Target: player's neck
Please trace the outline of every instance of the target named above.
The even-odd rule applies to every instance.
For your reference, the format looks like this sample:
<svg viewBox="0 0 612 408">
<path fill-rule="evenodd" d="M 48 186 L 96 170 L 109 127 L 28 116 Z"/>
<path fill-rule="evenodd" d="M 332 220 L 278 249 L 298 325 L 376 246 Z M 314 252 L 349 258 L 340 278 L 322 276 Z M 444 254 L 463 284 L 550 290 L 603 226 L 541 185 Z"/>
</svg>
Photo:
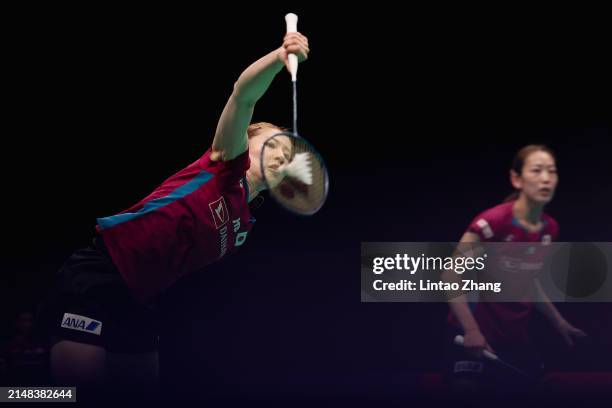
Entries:
<svg viewBox="0 0 612 408">
<path fill-rule="evenodd" d="M 522 195 L 520 195 L 518 199 L 514 202 L 513 209 L 513 214 L 515 218 L 521 222 L 531 225 L 538 225 L 541 221 L 541 216 L 544 206 L 540 204 L 531 201 Z"/>
<path fill-rule="evenodd" d="M 250 202 L 264 189 L 260 187 L 263 183 L 260 182 L 258 183 L 255 181 L 253 176 L 247 171 L 246 178 L 249 194 L 248 200 Z"/>
</svg>

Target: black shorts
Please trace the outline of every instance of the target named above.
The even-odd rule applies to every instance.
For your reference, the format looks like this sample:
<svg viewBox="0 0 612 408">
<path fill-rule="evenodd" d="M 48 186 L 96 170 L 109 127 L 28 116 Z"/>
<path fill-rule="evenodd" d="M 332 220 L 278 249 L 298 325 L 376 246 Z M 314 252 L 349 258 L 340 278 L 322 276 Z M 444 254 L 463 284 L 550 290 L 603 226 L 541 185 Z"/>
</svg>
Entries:
<svg viewBox="0 0 612 408">
<path fill-rule="evenodd" d="M 91 246 L 75 251 L 57 273 L 54 285 L 44 301 L 39 305 L 36 322 L 37 329 L 51 341 L 50 346 L 62 340 L 68 340 L 100 346 L 110 352 L 123 353 L 142 353 L 158 350 L 159 330 L 157 312 L 152 304 L 145 305 L 137 301 L 131 294 L 118 270 L 114 265 L 100 237 L 96 237 Z"/>
<path fill-rule="evenodd" d="M 455 335 L 463 334 L 462 330 L 452 327 L 448 328 L 445 341 L 446 349 L 445 377 L 448 382 L 467 379 L 478 384 L 482 390 L 488 390 L 495 393 L 504 392 L 529 391 L 536 385 L 538 380 L 544 373 L 544 366 L 536 349 L 532 346 L 525 345 L 512 347 L 504 347 L 500 345 L 491 344 L 499 358 L 517 368 L 528 376 L 524 376 L 498 363 L 489 360 L 485 358 L 479 359 L 470 354 L 461 346 L 454 344 Z"/>
</svg>

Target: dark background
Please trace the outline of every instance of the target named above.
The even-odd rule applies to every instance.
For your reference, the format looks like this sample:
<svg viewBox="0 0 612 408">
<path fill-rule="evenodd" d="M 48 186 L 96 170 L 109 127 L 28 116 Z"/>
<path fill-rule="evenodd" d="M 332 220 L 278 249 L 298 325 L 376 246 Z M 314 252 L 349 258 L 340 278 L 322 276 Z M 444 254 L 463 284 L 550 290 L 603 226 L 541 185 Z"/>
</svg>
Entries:
<svg viewBox="0 0 612 408">
<path fill-rule="evenodd" d="M 96 217 L 115 214 L 141 199 L 171 174 L 198 158 L 210 145 L 219 115 L 238 75 L 247 65 L 281 44 L 286 11 L 299 14 L 298 29 L 310 38 L 311 56 L 299 69 L 300 133 L 318 147 L 328 162 L 331 182 L 327 205 L 313 218 L 298 218 L 281 211 L 270 199 L 255 215 L 259 221 L 239 255 L 184 280 L 164 297 L 164 327 L 161 346 L 162 380 L 172 393 L 190 396 L 206 390 L 233 395 L 353 395 L 366 391 L 383 398 L 415 388 L 416 372 L 439 371 L 447 306 L 442 304 L 360 304 L 359 269 L 361 241 L 457 241 L 473 216 L 501 201 L 510 191 L 508 171 L 514 152 L 527 143 L 546 143 L 557 152 L 561 184 L 548 212 L 560 221 L 562 241 L 611 241 L 610 68 L 598 10 L 566 15 L 464 10 L 467 16 L 458 19 L 453 10 L 408 10 L 403 13 L 380 7 L 341 12 L 278 8 L 226 12 L 182 9 L 110 10 L 30 10 L 13 14 L 15 26 L 8 37 L 7 124 L 4 133 L 4 248 L 0 297 L 1 336 L 9 336 L 12 314 L 39 302 L 58 267 L 72 251 L 90 242 Z M 546 350 L 547 361 L 557 370 L 612 370 L 612 361 L 593 352 L 612 345 L 610 305 L 558 305 L 580 327 L 593 334 L 595 344 L 570 355 L 541 319 L 534 320 L 536 337 Z M 254 119 L 291 125 L 291 89 L 288 73 L 282 72 L 257 106 Z"/>
</svg>

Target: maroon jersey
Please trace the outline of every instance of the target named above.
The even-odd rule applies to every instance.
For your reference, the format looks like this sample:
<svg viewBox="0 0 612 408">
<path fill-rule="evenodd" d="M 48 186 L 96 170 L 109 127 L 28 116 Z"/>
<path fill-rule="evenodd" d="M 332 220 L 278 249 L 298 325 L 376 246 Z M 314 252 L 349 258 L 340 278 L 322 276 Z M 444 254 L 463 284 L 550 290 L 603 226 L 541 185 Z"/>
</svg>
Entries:
<svg viewBox="0 0 612 408">
<path fill-rule="evenodd" d="M 232 252 L 244 243 L 254 221 L 251 217 L 248 204 L 248 187 L 245 176 L 250 164 L 248 151 L 230 161 L 210 161 L 210 149 L 198 160 L 166 180 L 152 193 L 134 206 L 116 215 L 98 219 L 97 229 L 102 235 L 110 256 L 134 295 L 142 301 L 173 285 L 180 277 L 200 269 Z"/>
<path fill-rule="evenodd" d="M 513 215 L 514 200 L 496 206 L 487 210 L 476 216 L 466 231 L 477 234 L 482 242 L 539 242 L 545 245 L 550 243 L 558 238 L 559 227 L 557 222 L 551 217 L 543 213 L 541 218 L 542 226 L 538 232 L 528 232 Z M 472 306 L 474 316 L 483 334 L 490 344 L 515 344 L 528 343 L 528 322 L 534 306 L 531 302 L 518 302 L 479 302 Z M 533 281 L 535 277 L 531 271 L 515 271 L 517 275 L 506 280 L 507 284 L 516 286 L 512 289 L 516 294 L 520 285 L 533 287 Z M 502 260 L 505 251 L 509 257 L 513 256 L 513 247 L 510 243 L 506 248 L 501 247 L 497 258 Z M 459 325 L 455 317 L 451 312 L 449 320 L 452 324 Z"/>
<path fill-rule="evenodd" d="M 555 240 L 558 236 L 559 227 L 557 222 L 551 217 L 543 213 L 541 219 L 543 225 L 540 231 L 534 232 L 530 232 L 520 225 L 513 215 L 513 209 L 514 201 L 499 204 L 487 210 L 476 216 L 466 231 L 477 234 L 482 242 L 538 242 L 549 243 Z"/>
</svg>

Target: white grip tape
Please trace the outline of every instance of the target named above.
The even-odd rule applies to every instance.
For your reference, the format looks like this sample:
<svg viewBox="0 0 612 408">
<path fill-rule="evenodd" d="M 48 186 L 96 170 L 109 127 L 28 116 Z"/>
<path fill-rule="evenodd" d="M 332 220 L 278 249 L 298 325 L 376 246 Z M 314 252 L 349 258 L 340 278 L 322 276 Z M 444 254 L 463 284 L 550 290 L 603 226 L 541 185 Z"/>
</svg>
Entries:
<svg viewBox="0 0 612 408">
<path fill-rule="evenodd" d="M 297 27 L 298 17 L 293 13 L 288 13 L 285 17 L 287 33 L 297 32 Z M 291 74 L 292 80 L 294 83 L 297 79 L 298 61 L 297 55 L 293 54 L 289 54 L 288 58 L 289 62 L 289 66 Z"/>
<path fill-rule="evenodd" d="M 298 18 L 296 14 L 292 13 L 288 13 L 285 17 L 286 25 L 287 29 L 287 33 L 293 32 L 297 32 L 297 26 Z"/>
</svg>

